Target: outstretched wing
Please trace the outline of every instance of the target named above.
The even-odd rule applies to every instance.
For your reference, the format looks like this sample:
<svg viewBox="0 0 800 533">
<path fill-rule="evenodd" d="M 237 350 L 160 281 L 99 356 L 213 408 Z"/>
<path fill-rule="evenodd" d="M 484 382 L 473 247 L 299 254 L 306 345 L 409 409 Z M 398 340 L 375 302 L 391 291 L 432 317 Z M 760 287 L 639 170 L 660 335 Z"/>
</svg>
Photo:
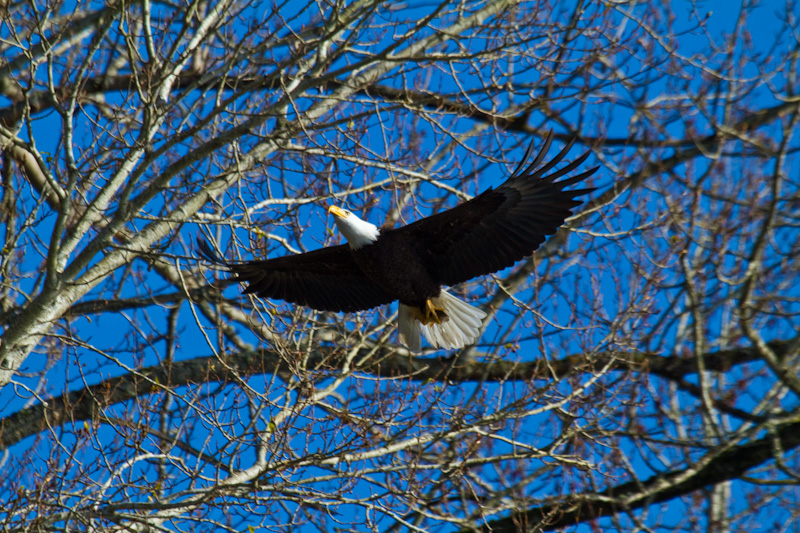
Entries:
<svg viewBox="0 0 800 533">
<path fill-rule="evenodd" d="M 242 292 L 263 297 L 283 300 L 323 311 L 334 311 L 353 312 L 392 302 L 395 298 L 365 277 L 353 259 L 347 245 L 330 246 L 306 253 L 280 257 L 272 259 L 241 262 L 227 262 L 214 251 L 204 239 L 197 237 L 198 250 L 205 259 L 224 266 L 233 274 L 229 281 L 246 282 L 249 286 Z"/>
<path fill-rule="evenodd" d="M 563 168 L 544 176 L 562 160 L 574 143 L 574 139 L 551 161 L 538 169 L 552 142 L 552 131 L 547 136 L 544 145 L 532 163 L 522 170 L 533 149 L 533 144 L 529 147 L 521 163 L 507 181 L 496 189 L 489 189 L 472 199 L 454 208 L 394 230 L 398 232 L 407 232 L 406 239 L 419 241 L 420 249 L 425 250 L 429 267 L 442 285 L 455 285 L 477 276 L 489 274 L 511 265 L 534 252 L 548 236 L 554 234 L 571 214 L 571 209 L 581 204 L 575 197 L 590 193 L 593 188 L 564 191 L 565 187 L 580 182 L 595 172 L 599 166 L 559 182 L 554 181 L 574 170 L 588 158 L 588 152 Z"/>
</svg>

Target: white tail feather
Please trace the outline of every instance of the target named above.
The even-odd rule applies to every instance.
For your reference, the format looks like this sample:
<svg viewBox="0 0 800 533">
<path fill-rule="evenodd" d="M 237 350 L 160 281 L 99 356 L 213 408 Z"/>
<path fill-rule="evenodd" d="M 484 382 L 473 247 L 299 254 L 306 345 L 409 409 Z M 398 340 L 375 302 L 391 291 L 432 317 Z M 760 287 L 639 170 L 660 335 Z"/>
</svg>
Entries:
<svg viewBox="0 0 800 533">
<path fill-rule="evenodd" d="M 477 340 L 480 334 L 483 319 L 486 313 L 458 299 L 443 289 L 439 296 L 431 299 L 433 305 L 437 308 L 444 309 L 448 319 L 439 324 L 432 323 L 427 325 L 420 323 L 415 317 L 411 308 L 402 304 L 399 307 L 399 326 L 400 340 L 412 351 L 419 351 L 421 347 L 421 332 L 434 348 L 459 349 Z"/>
<path fill-rule="evenodd" d="M 414 317 L 412 309 L 401 303 L 399 304 L 398 319 L 399 333 L 400 341 L 405 345 L 413 352 L 419 352 L 421 349 L 421 325 Z"/>
</svg>

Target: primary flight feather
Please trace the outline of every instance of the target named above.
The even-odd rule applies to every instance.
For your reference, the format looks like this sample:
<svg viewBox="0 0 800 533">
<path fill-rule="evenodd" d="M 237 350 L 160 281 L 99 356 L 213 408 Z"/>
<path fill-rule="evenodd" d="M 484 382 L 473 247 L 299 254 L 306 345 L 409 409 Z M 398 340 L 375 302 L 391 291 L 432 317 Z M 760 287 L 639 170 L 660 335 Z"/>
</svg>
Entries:
<svg viewBox="0 0 800 533">
<path fill-rule="evenodd" d="M 235 275 L 230 280 L 249 283 L 243 293 L 284 300 L 322 311 L 355 312 L 399 300 L 399 330 L 401 341 L 414 351 L 421 350 L 421 334 L 436 348 L 461 348 L 476 341 L 480 334 L 484 312 L 454 297 L 442 288 L 508 267 L 536 250 L 548 235 L 553 235 L 580 202 L 574 198 L 595 190 L 591 188 L 564 191 L 565 187 L 580 182 L 595 172 L 598 166 L 559 182 L 555 180 L 575 170 L 588 158 L 588 152 L 566 166 L 547 175 L 565 156 L 575 141 L 570 141 L 554 159 L 540 167 L 552 141 L 552 131 L 530 166 L 525 166 L 533 149 L 531 145 L 517 168 L 505 183 L 451 209 L 395 229 L 382 229 L 337 206 L 328 208 L 348 244 L 327 247 L 306 253 L 256 261 L 228 262 L 219 257 L 204 240 L 198 239 L 199 250 L 206 259 L 223 265 Z"/>
</svg>

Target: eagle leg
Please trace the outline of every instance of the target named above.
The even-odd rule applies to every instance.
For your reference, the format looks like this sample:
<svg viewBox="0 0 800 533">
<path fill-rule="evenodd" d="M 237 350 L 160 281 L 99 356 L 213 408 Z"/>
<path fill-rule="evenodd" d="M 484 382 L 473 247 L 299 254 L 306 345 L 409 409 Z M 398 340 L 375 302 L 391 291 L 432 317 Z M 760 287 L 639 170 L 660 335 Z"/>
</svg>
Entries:
<svg viewBox="0 0 800 533">
<path fill-rule="evenodd" d="M 448 320 L 448 316 L 444 308 L 436 306 L 431 299 L 427 299 L 424 307 L 411 307 L 414 317 L 420 322 L 425 325 L 428 325 L 433 323 L 440 324 Z"/>
</svg>

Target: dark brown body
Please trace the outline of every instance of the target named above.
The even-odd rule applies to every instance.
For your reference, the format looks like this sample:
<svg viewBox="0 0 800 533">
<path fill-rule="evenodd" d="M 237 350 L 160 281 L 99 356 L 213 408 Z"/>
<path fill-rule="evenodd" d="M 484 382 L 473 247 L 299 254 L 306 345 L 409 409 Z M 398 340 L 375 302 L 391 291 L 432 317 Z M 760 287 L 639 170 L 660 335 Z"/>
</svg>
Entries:
<svg viewBox="0 0 800 533">
<path fill-rule="evenodd" d="M 366 245 L 352 252 L 354 260 L 366 277 L 402 303 L 411 306 L 424 308 L 428 299 L 439 295 L 442 285 L 436 278 L 435 265 L 430 259 L 424 248 L 420 247 L 420 241 L 407 233 L 395 230 L 382 230 L 377 244 Z"/>
</svg>

